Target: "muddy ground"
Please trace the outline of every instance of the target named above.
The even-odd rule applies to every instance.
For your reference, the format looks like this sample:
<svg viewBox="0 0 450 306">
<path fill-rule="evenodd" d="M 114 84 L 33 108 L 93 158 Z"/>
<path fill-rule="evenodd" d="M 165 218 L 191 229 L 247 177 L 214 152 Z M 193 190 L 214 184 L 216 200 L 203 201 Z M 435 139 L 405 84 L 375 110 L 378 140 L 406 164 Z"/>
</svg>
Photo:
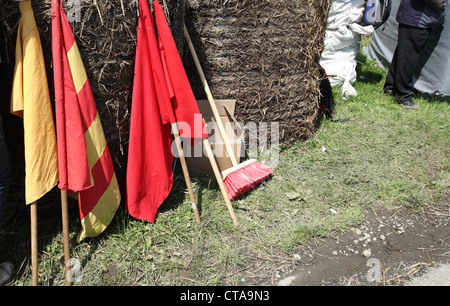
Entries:
<svg viewBox="0 0 450 306">
<path fill-rule="evenodd" d="M 288 271 L 277 271 L 266 279 L 261 279 L 258 285 L 300 286 L 340 286 L 347 285 L 356 286 L 409 285 L 411 280 L 421 276 L 432 269 L 450 263 L 450 235 L 449 214 L 450 202 L 446 201 L 437 207 L 427 207 L 420 213 L 413 214 L 404 210 L 385 210 L 368 212 L 366 219 L 361 225 L 350 228 L 347 232 L 334 235 L 326 239 L 316 240 L 304 247 L 303 251 L 294 255 L 296 265 Z M 439 284 L 450 285 L 450 275 L 446 274 Z"/>
</svg>

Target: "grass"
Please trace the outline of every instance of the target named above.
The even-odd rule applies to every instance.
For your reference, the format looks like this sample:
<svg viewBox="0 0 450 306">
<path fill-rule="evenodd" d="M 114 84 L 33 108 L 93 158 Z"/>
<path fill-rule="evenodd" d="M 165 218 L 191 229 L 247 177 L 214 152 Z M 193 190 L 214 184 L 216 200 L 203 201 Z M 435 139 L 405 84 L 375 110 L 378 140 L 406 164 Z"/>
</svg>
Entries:
<svg viewBox="0 0 450 306">
<path fill-rule="evenodd" d="M 314 137 L 304 142 L 293 143 L 281 149 L 278 164 L 272 177 L 244 198 L 233 203 L 240 226 L 234 226 L 214 180 L 199 177 L 198 198 L 202 221 L 200 226 L 195 223 L 181 173 L 177 177 L 173 192 L 161 208 L 154 224 L 138 221 L 129 217 L 123 209 L 119 210 L 110 226 L 102 236 L 76 244 L 75 239 L 79 229 L 76 204 L 71 201 L 71 256 L 79 260 L 82 270 L 81 282 L 74 285 L 223 285 L 238 284 L 244 277 L 248 284 L 262 277 L 270 277 L 275 271 L 293 264 L 293 255 L 310 242 L 356 225 L 362 221 L 366 210 L 384 208 L 391 209 L 398 208 L 419 211 L 447 200 L 450 177 L 450 107 L 448 103 L 428 101 L 418 97 L 419 110 L 403 110 L 390 98 L 381 93 L 386 72 L 359 54 L 358 79 L 354 86 L 359 94 L 345 101 L 340 97 L 339 87 L 334 89 L 335 105 L 335 119 L 350 118 L 345 122 L 321 121 Z M 39 243 L 40 251 L 39 280 L 41 285 L 64 285 L 63 248 L 58 201 L 50 194 L 39 207 Z M 28 215 L 24 208 L 15 208 L 15 214 L 24 218 L 7 218 L 0 234 L 0 261 L 12 261 L 18 270 L 11 285 L 31 285 L 31 272 Z"/>
</svg>

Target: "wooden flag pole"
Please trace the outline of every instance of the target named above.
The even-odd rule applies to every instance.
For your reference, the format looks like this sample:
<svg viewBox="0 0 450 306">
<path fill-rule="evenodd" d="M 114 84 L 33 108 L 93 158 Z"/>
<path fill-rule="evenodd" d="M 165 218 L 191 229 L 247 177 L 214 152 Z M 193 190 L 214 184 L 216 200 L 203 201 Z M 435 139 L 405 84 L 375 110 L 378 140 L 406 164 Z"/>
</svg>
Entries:
<svg viewBox="0 0 450 306">
<path fill-rule="evenodd" d="M 70 270 L 69 261 L 70 259 L 69 228 L 68 205 L 67 190 L 61 190 L 61 200 L 62 218 L 63 230 L 64 246 L 65 268 L 65 282 L 66 286 L 71 286 L 72 284 L 70 276 Z"/>
<path fill-rule="evenodd" d="M 36 201 L 30 204 L 31 228 L 31 252 L 32 272 L 32 286 L 38 286 L 38 242 L 37 209 L 37 203 Z"/>
<path fill-rule="evenodd" d="M 185 180 L 188 190 L 192 207 L 197 224 L 201 223 L 199 214 L 197 204 L 193 190 L 191 181 L 183 150 L 180 139 L 178 127 L 176 123 L 172 123 L 172 129 L 174 136 L 175 141 L 181 164 Z"/>
</svg>

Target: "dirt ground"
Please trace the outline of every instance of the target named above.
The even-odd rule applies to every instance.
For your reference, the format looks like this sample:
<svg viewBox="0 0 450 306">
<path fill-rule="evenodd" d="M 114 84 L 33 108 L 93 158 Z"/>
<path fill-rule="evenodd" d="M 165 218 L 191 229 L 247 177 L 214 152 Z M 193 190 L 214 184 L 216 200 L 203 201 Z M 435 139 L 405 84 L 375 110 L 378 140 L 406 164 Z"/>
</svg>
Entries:
<svg viewBox="0 0 450 306">
<path fill-rule="evenodd" d="M 436 208 L 426 207 L 425 212 L 417 214 L 411 214 L 401 210 L 391 210 L 373 211 L 368 213 L 365 221 L 357 227 L 352 227 L 347 232 L 321 240 L 317 240 L 304 247 L 303 251 L 293 255 L 296 260 L 295 268 L 288 271 L 278 271 L 268 278 L 260 281 L 259 285 L 298 286 L 371 286 L 408 285 L 412 279 L 422 276 L 431 269 L 450 264 L 450 248 L 449 201 Z M 450 286 L 450 275 L 444 272 L 444 279 L 440 282 Z"/>
</svg>

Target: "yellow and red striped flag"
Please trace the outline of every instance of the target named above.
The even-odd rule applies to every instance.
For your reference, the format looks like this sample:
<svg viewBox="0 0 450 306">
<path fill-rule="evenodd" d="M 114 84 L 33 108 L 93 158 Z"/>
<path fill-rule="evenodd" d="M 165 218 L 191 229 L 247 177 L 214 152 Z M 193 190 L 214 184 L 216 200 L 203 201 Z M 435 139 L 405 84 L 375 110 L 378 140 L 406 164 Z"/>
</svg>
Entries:
<svg viewBox="0 0 450 306">
<path fill-rule="evenodd" d="M 78 243 L 87 237 L 95 237 L 104 231 L 111 221 L 120 204 L 121 198 L 118 184 L 110 154 L 90 84 L 76 43 L 70 26 L 60 0 L 52 0 L 52 29 L 53 61 L 55 92 L 56 125 L 58 146 L 59 180 L 58 187 L 62 190 L 78 192 L 79 209 L 82 229 L 77 239 Z"/>
<path fill-rule="evenodd" d="M 16 58 L 11 99 L 11 113 L 23 118 L 24 132 L 25 162 L 25 196 L 26 204 L 34 203 L 53 188 L 58 183 L 58 173 L 57 152 L 55 131 L 48 85 L 41 43 L 32 8 L 31 1 L 24 1 L 19 3 L 19 7 L 22 16 L 19 23 L 16 47 Z"/>
</svg>

